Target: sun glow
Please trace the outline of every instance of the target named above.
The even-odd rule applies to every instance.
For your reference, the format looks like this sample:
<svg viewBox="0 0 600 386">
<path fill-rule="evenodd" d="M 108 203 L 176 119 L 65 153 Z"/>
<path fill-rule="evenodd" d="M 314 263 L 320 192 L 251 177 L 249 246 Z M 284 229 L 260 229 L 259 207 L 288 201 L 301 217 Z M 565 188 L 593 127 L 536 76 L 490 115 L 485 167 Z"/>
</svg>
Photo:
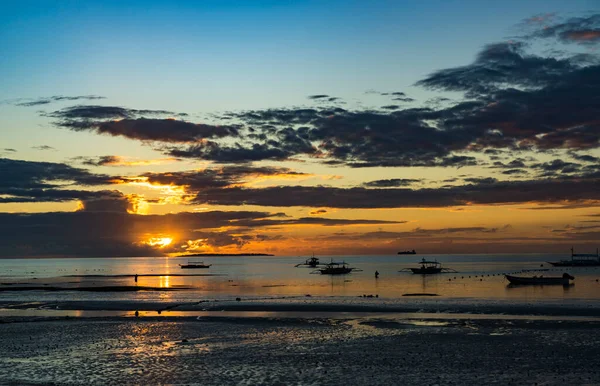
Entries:
<svg viewBox="0 0 600 386">
<path fill-rule="evenodd" d="M 172 238 L 168 237 L 154 237 L 156 238 L 151 238 L 145 242 L 148 245 L 154 247 L 163 248 L 171 244 L 173 240 Z"/>
</svg>

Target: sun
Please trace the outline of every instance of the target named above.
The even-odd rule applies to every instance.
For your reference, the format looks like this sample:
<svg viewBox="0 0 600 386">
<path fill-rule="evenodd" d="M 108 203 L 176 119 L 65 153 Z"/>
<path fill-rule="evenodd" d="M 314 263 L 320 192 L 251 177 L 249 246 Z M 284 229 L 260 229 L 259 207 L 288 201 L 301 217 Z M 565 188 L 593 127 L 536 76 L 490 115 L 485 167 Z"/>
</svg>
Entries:
<svg viewBox="0 0 600 386">
<path fill-rule="evenodd" d="M 173 240 L 172 238 L 168 237 L 154 237 L 146 241 L 146 245 L 147 244 L 154 247 L 163 248 L 171 244 Z"/>
</svg>

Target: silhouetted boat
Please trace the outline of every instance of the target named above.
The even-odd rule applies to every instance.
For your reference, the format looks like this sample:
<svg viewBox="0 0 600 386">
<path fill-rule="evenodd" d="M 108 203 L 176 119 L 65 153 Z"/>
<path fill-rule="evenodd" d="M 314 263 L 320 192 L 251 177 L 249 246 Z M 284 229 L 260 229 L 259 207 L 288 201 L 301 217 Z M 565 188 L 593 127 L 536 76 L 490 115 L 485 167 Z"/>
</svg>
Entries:
<svg viewBox="0 0 600 386">
<path fill-rule="evenodd" d="M 416 251 L 414 249 L 412 250 L 401 251 L 396 254 L 400 255 L 415 255 L 416 253 Z"/>
<path fill-rule="evenodd" d="M 455 269 L 446 268 L 442 268 L 441 263 L 434 261 L 428 261 L 423 258 L 419 263 L 421 267 L 415 268 L 404 268 L 398 272 L 411 272 L 415 274 L 428 274 L 449 273 L 456 273 Z"/>
<path fill-rule="evenodd" d="M 546 277 L 542 276 L 524 277 L 505 275 L 505 276 L 510 283 L 514 285 L 570 285 L 570 280 L 574 280 L 575 278 L 567 273 L 565 273 L 560 277 Z"/>
<path fill-rule="evenodd" d="M 552 266 L 565 267 L 581 267 L 600 266 L 600 256 L 597 248 L 596 254 L 575 254 L 573 248 L 571 248 L 571 260 L 561 260 L 557 262 L 549 262 Z"/>
<path fill-rule="evenodd" d="M 363 271 L 360 269 L 348 266 L 347 262 L 335 262 L 331 261 L 333 262 L 328 263 L 322 268 L 316 270 L 310 273 L 317 273 L 331 275 L 347 274 L 356 271 Z"/>
<path fill-rule="evenodd" d="M 182 269 L 197 269 L 208 268 L 213 264 L 209 264 L 207 265 L 203 263 L 205 262 L 196 262 L 188 261 L 188 263 L 186 264 L 179 264 Z"/>
<path fill-rule="evenodd" d="M 304 263 L 296 264 L 295 267 L 299 267 L 304 266 L 312 268 L 316 268 L 319 264 L 319 259 L 314 256 L 314 253 L 313 256 L 305 261 Z"/>
</svg>

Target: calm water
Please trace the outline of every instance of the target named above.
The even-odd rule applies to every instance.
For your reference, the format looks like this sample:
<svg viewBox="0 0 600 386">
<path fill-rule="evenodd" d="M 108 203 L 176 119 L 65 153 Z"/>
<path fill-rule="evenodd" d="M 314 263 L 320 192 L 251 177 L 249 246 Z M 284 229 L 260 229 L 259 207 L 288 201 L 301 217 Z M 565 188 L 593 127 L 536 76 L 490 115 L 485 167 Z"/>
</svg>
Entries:
<svg viewBox="0 0 600 386">
<path fill-rule="evenodd" d="M 322 262 L 342 260 L 364 271 L 340 276 L 312 274 L 312 268 L 295 268 L 294 264 L 303 262 L 308 256 L 288 257 L 215 257 L 201 259 L 208 264 L 213 264 L 210 269 L 182 270 L 178 264 L 187 263 L 187 258 L 85 258 L 55 259 L 0 259 L 0 288 L 5 289 L 19 285 L 74 287 L 136 285 L 133 276 L 118 275 L 158 275 L 154 276 L 139 276 L 137 285 L 167 288 L 192 287 L 181 291 L 102 292 L 58 291 L 0 291 L 0 300 L 37 301 L 85 300 L 196 301 L 200 299 L 225 299 L 237 297 L 258 298 L 285 296 L 360 296 L 364 294 L 376 294 L 384 298 L 398 298 L 407 293 L 434 293 L 446 298 L 499 299 L 531 300 L 542 299 L 562 300 L 581 299 L 593 300 L 600 299 L 600 268 L 553 269 L 545 262 L 558 260 L 568 256 L 543 254 L 499 255 L 479 255 L 356 256 L 319 256 Z M 510 287 L 502 273 L 515 273 L 525 270 L 546 269 L 550 271 L 522 273 L 528 275 L 557 276 L 569 271 L 576 279 L 573 286 L 540 286 Z M 444 267 L 455 269 L 458 273 L 425 276 L 397 272 L 402 268 L 415 266 L 422 257 L 441 261 Z M 203 274 L 212 276 L 171 276 L 174 274 Z M 381 276 L 376 280 L 373 273 L 377 270 Z"/>
</svg>

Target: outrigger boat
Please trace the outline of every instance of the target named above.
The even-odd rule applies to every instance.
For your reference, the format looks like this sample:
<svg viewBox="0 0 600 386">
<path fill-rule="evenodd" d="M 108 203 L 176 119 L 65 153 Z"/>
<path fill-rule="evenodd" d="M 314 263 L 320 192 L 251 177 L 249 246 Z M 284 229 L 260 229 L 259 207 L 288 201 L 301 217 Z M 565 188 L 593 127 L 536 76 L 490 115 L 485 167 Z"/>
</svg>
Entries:
<svg viewBox="0 0 600 386">
<path fill-rule="evenodd" d="M 505 276 L 510 283 L 514 285 L 561 285 L 565 286 L 570 284 L 570 280 L 574 280 L 575 278 L 567 273 L 565 273 L 560 277 L 545 277 L 541 276 L 525 277 L 520 277 L 516 276 L 506 275 Z"/>
<path fill-rule="evenodd" d="M 179 264 L 179 266 L 183 269 L 197 269 L 208 268 L 213 264 L 209 264 L 207 265 L 203 263 L 205 262 L 196 262 L 188 261 L 188 263 L 186 264 Z"/>
<path fill-rule="evenodd" d="M 305 261 L 304 263 L 296 264 L 295 267 L 300 267 L 304 266 L 312 268 L 316 268 L 320 263 L 319 264 L 319 259 L 314 256 L 314 253 L 313 256 Z"/>
<path fill-rule="evenodd" d="M 404 268 L 398 272 L 411 272 L 415 274 L 428 274 L 449 273 L 458 273 L 454 269 L 446 268 L 442 268 L 441 263 L 434 261 L 428 261 L 423 258 L 419 263 L 421 267 L 415 268 Z"/>
<path fill-rule="evenodd" d="M 597 248 L 596 254 L 575 254 L 573 248 L 571 248 L 571 260 L 561 260 L 557 262 L 549 262 L 552 266 L 563 267 L 581 267 L 600 266 L 600 256 Z"/>
<path fill-rule="evenodd" d="M 353 267 L 349 267 L 346 262 L 335 262 L 331 261 L 330 263 L 326 263 L 324 267 L 311 272 L 311 274 L 318 274 L 316 273 L 331 275 L 347 274 L 356 271 L 362 271 L 362 269 L 355 268 Z"/>
</svg>

